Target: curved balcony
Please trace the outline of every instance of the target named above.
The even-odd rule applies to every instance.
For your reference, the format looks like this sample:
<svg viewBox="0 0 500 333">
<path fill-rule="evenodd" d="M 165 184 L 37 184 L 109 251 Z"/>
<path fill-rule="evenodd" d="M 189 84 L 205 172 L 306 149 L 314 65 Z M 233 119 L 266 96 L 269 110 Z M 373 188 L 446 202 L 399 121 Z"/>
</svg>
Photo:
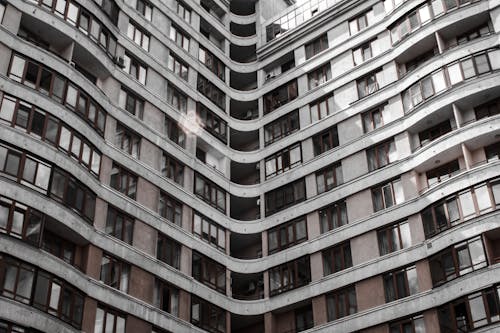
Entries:
<svg viewBox="0 0 500 333">
<path fill-rule="evenodd" d="M 497 219 L 499 212 L 493 212 L 460 225 L 437 236 L 432 239 L 432 248 L 426 246 L 426 242 L 415 245 L 403 251 L 399 251 L 383 257 L 374 259 L 320 279 L 309 284 L 309 289 L 300 288 L 260 301 L 240 301 L 226 297 L 182 274 L 178 274 L 166 265 L 158 264 L 155 259 L 121 242 L 111 241 L 111 237 L 102 234 L 86 224 L 79 223 L 78 218 L 72 228 L 77 232 L 82 231 L 94 240 L 97 246 L 103 245 L 103 250 L 111 250 L 123 257 L 129 262 L 156 275 L 163 276 L 168 275 L 171 282 L 183 289 L 189 290 L 203 298 L 210 299 L 232 313 L 239 314 L 253 315 L 280 308 L 289 304 L 298 302 L 304 298 L 314 297 L 322 294 L 382 273 L 401 266 L 408 262 L 415 262 L 426 258 L 452 245 L 465 234 L 470 238 L 488 231 L 498 229 Z M 45 256 L 31 247 L 11 238 L 2 236 L 3 240 L 0 244 L 0 251 L 8 253 L 16 253 L 16 257 L 28 262 L 37 263 L 43 269 L 49 269 L 54 273 L 61 276 L 70 277 L 75 286 L 92 297 L 99 300 L 105 292 L 107 302 L 114 306 L 125 297 L 142 307 L 141 311 L 157 311 L 150 306 L 102 284 L 90 280 L 77 270 L 55 258 L 49 257 L 45 260 L 40 260 L 38 256 Z M 33 203 L 35 207 L 47 205 L 44 209 L 49 209 L 53 204 L 32 196 L 28 190 L 26 200 L 28 204 Z M 61 210 L 56 214 L 65 218 L 62 223 L 73 223 L 72 214 L 67 215 L 64 209 L 56 208 Z M 17 186 L 10 183 L 2 181 L 6 185 L 1 192 L 8 192 L 18 190 Z M 472 275 L 479 274 L 480 270 L 448 283 L 450 284 Z M 165 314 L 167 321 L 178 320 L 169 315 Z M 119 309 L 125 305 L 115 306 Z"/>
</svg>

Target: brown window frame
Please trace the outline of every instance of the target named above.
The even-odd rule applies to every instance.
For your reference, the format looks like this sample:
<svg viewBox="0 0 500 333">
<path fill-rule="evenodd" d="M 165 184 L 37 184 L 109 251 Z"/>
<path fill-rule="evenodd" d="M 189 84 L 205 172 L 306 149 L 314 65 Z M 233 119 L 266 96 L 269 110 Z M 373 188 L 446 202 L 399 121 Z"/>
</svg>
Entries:
<svg viewBox="0 0 500 333">
<path fill-rule="evenodd" d="M 476 120 L 479 120 L 484 118 L 496 116 L 496 115 L 500 114 L 500 98 L 488 102 L 475 107 L 474 108 L 474 109 Z"/>
<path fill-rule="evenodd" d="M 101 107 L 80 88 L 75 85 L 66 78 L 55 71 L 46 67 L 40 63 L 36 62 L 25 56 L 17 53 L 13 53 L 9 65 L 8 76 L 15 81 L 41 92 L 43 94 L 48 96 L 78 115 L 93 127 L 101 137 L 103 136 L 105 127 L 107 114 L 102 107 Z M 30 64 L 38 68 L 34 85 L 29 85 L 25 84 L 27 69 Z M 24 62 L 21 77 L 12 74 L 12 67 L 16 58 Z M 47 73 L 51 76 L 48 85 L 48 89 L 40 89 L 40 82 L 42 79 L 42 73 Z M 70 98 L 74 99 L 74 106 L 68 102 L 68 92 L 70 88 L 74 91 Z"/>
<path fill-rule="evenodd" d="M 165 116 L 164 125 L 164 133 L 167 138 L 179 146 L 183 148 L 185 147 L 186 137 L 186 135 L 184 131 L 179 125 L 176 121 L 167 116 Z"/>
<path fill-rule="evenodd" d="M 380 86 L 377 79 L 377 74 L 381 73 L 383 71 L 380 69 L 378 69 L 356 80 L 356 84 L 358 93 L 358 99 L 362 99 L 376 92 L 380 89 Z"/>
<path fill-rule="evenodd" d="M 190 40 L 190 39 L 189 35 L 175 25 L 173 23 L 170 28 L 169 37 L 177 46 L 183 49 L 187 52 L 189 52 Z"/>
<path fill-rule="evenodd" d="M 154 292 L 153 299 L 154 305 L 161 310 L 171 314 L 177 317 L 179 314 L 179 289 L 173 285 L 158 278 L 155 278 Z"/>
<path fill-rule="evenodd" d="M 409 271 L 413 271 L 416 279 L 417 276 L 416 266 L 411 266 L 392 271 L 387 273 L 384 273 L 382 279 L 383 279 L 385 299 L 386 303 L 387 303 L 403 298 L 407 297 L 418 292 L 418 290 L 413 290 L 412 292 L 412 287 L 410 285 L 408 274 Z M 415 279 L 415 283 L 417 284 L 416 289 L 418 289 L 418 283 Z M 403 286 L 403 289 L 399 288 Z M 403 285 L 400 283 L 403 282 Z"/>
<path fill-rule="evenodd" d="M 309 90 L 313 89 L 327 82 L 332 79 L 332 74 L 330 62 L 328 62 L 320 67 L 308 73 L 307 77 L 308 79 L 308 86 Z"/>
<path fill-rule="evenodd" d="M 397 201 L 396 193 L 394 189 L 394 185 L 399 182 L 401 184 L 401 179 L 395 179 L 380 185 L 371 188 L 373 207 L 374 213 L 388 208 L 400 203 L 395 202 Z M 375 193 L 380 192 L 380 198 L 382 199 L 380 207 L 377 207 L 377 203 Z M 387 193 L 385 189 L 389 187 L 391 196 L 390 205 L 386 195 Z M 404 199 L 404 192 L 403 194 L 403 201 Z"/>
<path fill-rule="evenodd" d="M 332 97 L 332 95 L 328 94 L 313 102 L 309 104 L 310 113 L 311 117 L 311 122 L 313 123 L 327 117 L 334 112 L 334 109 L 330 110 L 329 101 Z"/>
<path fill-rule="evenodd" d="M 185 3 L 178 0 L 177 1 L 176 12 L 178 16 L 188 23 L 191 23 L 192 12 L 191 10 Z"/>
<path fill-rule="evenodd" d="M 187 113 L 188 97 L 188 96 L 183 93 L 175 86 L 169 82 L 168 84 L 167 91 L 167 103 L 173 107 L 175 109 L 185 114 Z"/>
<path fill-rule="evenodd" d="M 202 75 L 198 74 L 197 83 L 197 90 L 206 97 L 218 107 L 224 111 L 226 110 L 226 94 L 222 90 L 217 87 L 209 80 Z"/>
<path fill-rule="evenodd" d="M 319 220 L 320 225 L 322 234 L 345 225 L 349 223 L 347 212 L 346 200 L 345 199 L 333 203 L 318 210 Z"/>
<path fill-rule="evenodd" d="M 204 129 L 225 144 L 227 144 L 227 131 L 228 133 L 227 126 L 228 128 L 227 122 L 213 112 L 208 108 L 199 102 L 198 101 L 196 110 L 197 114 L 203 125 Z"/>
<path fill-rule="evenodd" d="M 396 141 L 392 138 L 388 140 L 371 147 L 366 150 L 366 154 L 368 167 L 368 171 L 371 172 L 384 167 L 394 162 L 395 161 L 391 161 L 390 156 L 391 152 L 397 152 Z"/>
<path fill-rule="evenodd" d="M 326 33 L 312 41 L 306 44 L 305 47 L 306 60 L 307 60 L 320 53 L 327 49 L 328 49 L 328 37 Z"/>
<path fill-rule="evenodd" d="M 102 331 L 97 331 L 96 325 L 94 328 L 94 333 L 109 333 L 107 332 L 116 333 L 125 333 L 126 321 L 127 315 L 120 311 L 114 309 L 106 305 L 99 303 L 97 307 L 96 317 L 95 324 L 97 325 L 98 321 L 102 323 Z M 111 330 L 105 325 L 109 323 L 108 319 L 113 315 L 113 326 Z M 120 318 L 123 322 L 123 331 L 118 329 L 118 321 Z M 102 320 L 99 321 L 98 317 L 100 312 L 104 313 L 102 314 Z"/>
<path fill-rule="evenodd" d="M 269 269 L 269 275 L 270 295 L 271 297 L 306 285 L 311 282 L 310 257 L 307 255 L 295 260 L 273 267 Z M 273 276 L 279 277 L 279 284 L 277 288 L 274 288 L 273 283 Z M 305 271 L 300 268 L 304 266 Z"/>
<path fill-rule="evenodd" d="M 161 233 L 158 233 L 157 244 L 156 258 L 161 261 L 170 266 L 176 269 L 180 269 L 181 245 L 177 242 L 171 238 Z M 167 251 L 171 251 L 170 253 Z"/>
<path fill-rule="evenodd" d="M 131 245 L 133 240 L 133 232 L 134 228 L 135 218 L 116 208 L 108 204 L 106 219 L 106 223 L 105 230 L 106 234 L 110 235 L 126 243 Z"/>
<path fill-rule="evenodd" d="M 267 232 L 268 244 L 268 250 L 269 254 L 273 254 L 288 248 L 296 245 L 302 243 L 308 239 L 307 222 L 305 216 L 287 222 L 268 230 Z M 299 224 L 303 225 L 304 236 L 298 237 L 299 233 Z M 276 246 L 272 246 L 272 239 L 275 239 Z"/>
<path fill-rule="evenodd" d="M 42 236 L 40 247 L 41 248 L 46 251 L 58 258 L 75 267 L 75 259 L 77 248 L 76 244 L 57 235 L 47 230 L 44 230 Z"/>
<path fill-rule="evenodd" d="M 171 222 L 179 226 L 182 226 L 182 213 L 183 207 L 182 203 L 181 203 L 165 192 L 162 191 L 160 192 L 158 209 L 160 216 L 161 216 Z"/>
<path fill-rule="evenodd" d="M 117 163 L 113 163 L 113 166 L 110 173 L 110 187 L 130 198 L 136 201 L 137 190 L 137 186 L 139 177 L 131 172 L 127 169 Z M 123 180 L 125 179 L 125 185 Z M 126 187 L 122 187 L 123 184 Z"/>
<path fill-rule="evenodd" d="M 192 229 L 193 235 L 207 242 L 214 247 L 224 252 L 225 252 L 226 248 L 226 229 L 210 219 L 201 214 L 196 211 L 193 212 Z M 198 222 L 199 220 L 199 227 L 197 226 Z"/>
<path fill-rule="evenodd" d="M 299 120 L 298 109 L 291 112 L 264 126 L 265 138 L 265 147 L 295 132 L 299 130 L 300 126 Z M 296 124 L 296 126 L 293 125 Z"/>
<path fill-rule="evenodd" d="M 202 63 L 213 73 L 220 79 L 225 82 L 225 64 L 212 53 L 202 46 L 200 45 L 198 58 L 201 63 Z M 202 57 L 202 51 L 204 55 Z"/>
<path fill-rule="evenodd" d="M 306 179 L 302 178 L 295 181 L 282 186 L 278 188 L 265 193 L 265 215 L 269 216 L 283 210 L 293 206 L 301 202 L 306 200 L 305 184 L 305 180 Z M 297 194 L 302 194 L 301 196 L 297 196 Z"/>
<path fill-rule="evenodd" d="M 344 270 L 353 266 L 352 254 L 351 249 L 350 243 L 351 242 L 347 241 L 329 248 L 322 251 L 324 277 Z"/>
<path fill-rule="evenodd" d="M 89 223 L 93 223 L 95 212 L 96 195 L 88 188 L 73 176 L 59 168 L 53 168 L 49 188 L 49 196 L 57 201 L 62 203 L 78 213 L 81 216 Z M 83 197 L 82 200 L 81 207 L 77 206 L 75 202 L 69 200 L 78 195 L 69 192 L 69 187 L 73 187 L 72 191 L 79 191 Z M 58 175 L 60 183 L 59 184 L 55 183 L 56 173 Z M 55 188 L 55 186 L 62 186 L 62 188 Z M 62 190 L 61 196 L 57 193 Z"/>
<path fill-rule="evenodd" d="M 340 185 L 343 184 L 343 180 L 342 167 L 340 161 L 328 166 L 316 172 L 315 174 L 317 189 L 317 195 L 322 193 L 327 192 Z M 329 180 L 332 179 L 332 181 Z"/>
<path fill-rule="evenodd" d="M 326 295 L 327 319 L 329 322 L 335 320 L 357 313 L 358 310 L 355 285 L 351 285 L 334 291 Z M 354 302 L 351 302 L 352 295 Z M 331 305 L 333 301 L 334 306 Z M 336 310 L 334 314 L 332 311 Z M 344 303 L 339 302 L 342 300 Z"/>
<path fill-rule="evenodd" d="M 302 154 L 301 143 L 299 142 L 280 151 L 264 159 L 265 171 L 265 176 L 266 180 L 274 177 L 289 170 L 299 166 L 302 164 Z M 298 147 L 300 159 L 292 163 L 291 158 L 291 152 Z M 274 172 L 269 174 L 268 173 L 268 169 L 267 167 L 269 162 L 274 161 Z"/>
<path fill-rule="evenodd" d="M 383 115 L 383 110 L 385 106 L 386 105 L 381 105 L 377 107 L 365 112 L 362 114 L 363 128 L 364 133 L 367 133 L 384 126 Z M 378 121 L 377 119 L 378 116 Z"/>
<path fill-rule="evenodd" d="M 126 52 L 124 56 L 124 57 L 129 59 L 128 70 L 127 67 L 126 60 L 125 63 L 125 67 L 122 69 L 136 80 L 143 85 L 145 85 L 147 81 L 147 77 L 148 67 L 136 58 L 128 53 Z M 144 75 L 143 79 L 141 78 L 141 74 L 143 71 Z"/>
<path fill-rule="evenodd" d="M 195 295 L 191 295 L 191 300 L 190 323 L 207 331 L 213 333 L 226 333 L 226 311 L 219 307 L 200 298 Z M 199 311 L 197 313 L 193 310 L 197 309 Z"/>
<path fill-rule="evenodd" d="M 113 288 L 127 293 L 130 281 L 130 277 L 131 265 L 107 253 L 103 253 L 101 260 L 100 271 L 100 275 L 99 280 L 103 283 Z M 108 262 L 108 271 L 104 270 L 106 259 Z M 113 277 L 115 277 L 115 281 L 113 281 Z"/>
<path fill-rule="evenodd" d="M 150 34 L 141 28 L 140 28 L 138 24 L 134 22 L 129 19 L 127 33 L 127 37 L 147 52 L 149 51 L 151 38 Z"/>
<path fill-rule="evenodd" d="M 339 146 L 338 130 L 336 124 L 328 129 L 312 137 L 314 149 L 314 155 L 317 156 L 322 154 L 326 152 Z"/>
<path fill-rule="evenodd" d="M 298 87 L 297 80 L 293 80 L 287 83 L 286 83 L 275 89 L 270 92 L 266 93 L 263 97 L 264 105 L 264 114 L 267 114 L 294 100 L 298 97 Z"/>
<path fill-rule="evenodd" d="M 182 79 L 186 81 L 188 80 L 189 70 L 189 66 L 170 51 L 168 57 L 167 68 L 172 72 Z"/>
<path fill-rule="evenodd" d="M 194 250 L 193 249 L 192 258 L 192 275 L 194 279 L 211 288 L 225 295 L 226 293 L 226 267 L 213 260 Z"/>
<path fill-rule="evenodd" d="M 430 270 L 432 283 L 434 288 L 446 283 L 454 279 L 487 266 L 488 264 L 485 247 L 481 236 L 476 236 L 476 237 L 465 240 L 457 244 L 452 245 L 432 256 L 428 259 Z M 484 260 L 477 263 L 473 263 L 473 259 L 469 245 L 475 242 L 481 242 Z M 445 263 L 451 259 L 454 267 L 444 267 Z M 460 251 L 467 251 L 468 257 L 466 258 L 459 254 Z M 466 266 L 462 265 L 460 258 L 464 258 Z"/>
<path fill-rule="evenodd" d="M 152 20 L 152 16 L 153 6 L 147 1 L 141 0 L 137 0 L 136 3 L 136 9 L 141 15 L 145 17 L 146 20 L 150 21 Z M 149 12 L 148 10 L 149 8 Z"/>
<path fill-rule="evenodd" d="M 132 115 L 136 116 L 140 119 L 143 120 L 145 101 L 127 88 L 122 85 L 120 93 L 120 106 L 125 110 Z"/>
<path fill-rule="evenodd" d="M 135 158 L 139 160 L 140 153 L 141 141 L 142 137 L 121 123 L 117 122 L 115 130 L 114 142 L 117 147 L 121 150 Z"/>
<path fill-rule="evenodd" d="M 380 257 L 385 255 L 411 246 L 411 237 L 409 223 L 406 219 L 405 221 L 398 222 L 387 226 L 378 230 L 377 233 L 377 237 Z M 385 245 L 384 238 L 387 240 Z"/>
<path fill-rule="evenodd" d="M 194 188 L 195 195 L 213 207 L 225 214 L 227 209 L 226 202 L 226 191 L 207 178 L 196 172 L 195 173 L 195 190 Z M 197 185 L 201 183 L 201 187 Z M 215 193 L 215 197 L 213 196 Z"/>
<path fill-rule="evenodd" d="M 160 171 L 162 176 L 172 180 L 178 184 L 182 186 L 184 182 L 184 177 L 185 165 L 164 151 L 162 155 L 161 165 L 161 169 Z"/>
</svg>

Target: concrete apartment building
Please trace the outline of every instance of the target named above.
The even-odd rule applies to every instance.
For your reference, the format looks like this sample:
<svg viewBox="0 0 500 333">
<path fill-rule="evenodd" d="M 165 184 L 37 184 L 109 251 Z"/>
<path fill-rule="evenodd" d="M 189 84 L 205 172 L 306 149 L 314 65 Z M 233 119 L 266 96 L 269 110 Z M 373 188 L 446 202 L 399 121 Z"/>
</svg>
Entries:
<svg viewBox="0 0 500 333">
<path fill-rule="evenodd" d="M 0 332 L 175 333 L 195 332 L 234 333 L 347 332 L 398 333 L 500 332 L 500 0 L 47 0 L 0 0 Z"/>
</svg>

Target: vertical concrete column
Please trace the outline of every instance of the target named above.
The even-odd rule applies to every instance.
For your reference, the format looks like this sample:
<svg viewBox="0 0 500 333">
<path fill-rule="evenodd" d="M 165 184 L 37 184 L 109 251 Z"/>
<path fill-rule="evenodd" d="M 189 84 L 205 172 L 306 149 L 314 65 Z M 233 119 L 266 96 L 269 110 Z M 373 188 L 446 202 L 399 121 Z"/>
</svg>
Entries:
<svg viewBox="0 0 500 333">
<path fill-rule="evenodd" d="M 385 303 L 385 295 L 382 276 L 380 275 L 358 282 L 355 287 L 356 291 L 358 312 L 362 311 L 381 305 Z"/>
<path fill-rule="evenodd" d="M 226 332 L 231 332 L 231 313 L 228 311 L 226 311 Z"/>
<path fill-rule="evenodd" d="M 21 18 L 23 13 L 13 6 L 9 4 L 7 4 L 4 14 L 2 22 L 2 26 L 6 28 L 7 30 L 15 35 L 17 35 L 19 30 Z"/>
<path fill-rule="evenodd" d="M 194 181 L 195 183 L 194 174 L 194 170 L 188 167 L 185 167 L 184 170 L 183 187 L 189 192 L 194 193 Z"/>
<path fill-rule="evenodd" d="M 143 138 L 142 137 L 140 144 L 140 160 L 151 167 L 156 170 L 161 170 L 161 165 L 160 167 L 162 154 L 160 148 L 149 141 Z"/>
<path fill-rule="evenodd" d="M 276 326 L 275 324 L 274 315 L 271 313 L 273 312 L 268 312 L 264 314 L 264 323 L 265 333 L 276 333 L 275 326 Z"/>
<path fill-rule="evenodd" d="M 348 220 L 351 223 L 355 221 L 366 217 L 373 213 L 373 206 L 372 202 L 371 189 L 366 190 L 362 191 L 347 197 L 346 201 L 346 205 Z"/>
<path fill-rule="evenodd" d="M 295 49 L 294 48 L 294 52 L 295 66 L 297 67 L 301 64 L 305 62 L 306 59 L 305 48 L 304 46 L 301 46 Z"/>
<path fill-rule="evenodd" d="M 298 95 L 300 96 L 304 95 L 309 91 L 308 82 L 308 78 L 307 74 L 306 74 L 299 76 L 297 79 L 297 83 Z"/>
<path fill-rule="evenodd" d="M 262 257 L 265 257 L 269 255 L 268 242 L 268 234 L 267 230 L 265 230 L 261 232 L 261 241 Z"/>
<path fill-rule="evenodd" d="M 396 148 L 397 152 L 397 158 L 399 159 L 403 159 L 411 155 L 412 151 L 411 150 L 411 140 L 410 135 L 408 131 L 404 131 L 404 132 L 397 134 L 394 138 Z"/>
<path fill-rule="evenodd" d="M 412 170 L 401 175 L 401 180 L 403 188 L 403 192 L 405 200 L 409 200 L 410 199 L 418 196 L 419 194 L 418 177 L 418 173 L 414 170 Z"/>
<path fill-rule="evenodd" d="M 94 333 L 95 321 L 96 317 L 97 305 L 97 301 L 89 297 L 85 297 L 84 306 L 84 310 L 82 320 L 82 332 L 93 333 Z"/>
<path fill-rule="evenodd" d="M 269 298 L 270 296 L 270 285 L 269 274 L 269 270 L 267 270 L 263 272 L 263 276 L 264 292 L 264 298 Z"/>
<path fill-rule="evenodd" d="M 350 240 L 350 244 L 353 266 L 366 262 L 375 258 L 379 257 L 379 253 L 377 237 L 376 231 L 373 230 L 359 236 L 355 237 Z"/>
<path fill-rule="evenodd" d="M 317 190 L 316 177 L 314 173 L 312 174 L 310 174 L 305 177 L 306 195 L 306 199 L 312 198 L 313 197 L 317 195 Z"/>
<path fill-rule="evenodd" d="M 324 324 L 328 321 L 327 316 L 327 310 L 326 299 L 325 295 L 322 295 L 312 298 L 312 302 L 313 316 L 314 326 L 316 326 Z"/>
<path fill-rule="evenodd" d="M 137 186 L 137 190 L 136 201 L 154 211 L 158 212 L 159 192 L 160 192 L 159 188 L 142 178 L 143 177 L 138 177 Z"/>
<path fill-rule="evenodd" d="M 432 310 L 425 311 L 423 314 L 426 332 L 440 332 L 440 328 L 437 310 L 435 309 L 430 309 Z"/>
<path fill-rule="evenodd" d="M 436 39 L 437 44 L 439 53 L 442 54 L 446 49 L 446 44 L 441 35 L 436 31 L 434 34 Z"/>
<path fill-rule="evenodd" d="M 152 274 L 145 271 L 141 269 L 136 266 L 132 265 L 130 271 L 129 283 L 129 287 L 128 294 L 150 304 L 153 304 L 154 276 Z"/>
<path fill-rule="evenodd" d="M 86 257 L 85 274 L 94 279 L 99 280 L 100 278 L 101 262 L 102 254 L 102 250 L 98 248 L 91 244 L 87 245 Z"/>
<path fill-rule="evenodd" d="M 180 288 L 179 293 L 179 318 L 183 320 L 188 322 L 190 321 L 191 311 L 190 305 L 191 303 L 191 294 L 186 291 Z"/>
<path fill-rule="evenodd" d="M 458 106 L 454 103 L 452 104 L 453 114 L 453 121 L 455 122 L 456 128 L 460 128 L 462 123 L 463 123 L 463 119 L 461 111 Z M 452 122 L 452 126 L 453 128 L 453 124 Z"/>
<path fill-rule="evenodd" d="M 231 276 L 231 272 L 230 270 L 226 268 L 226 295 L 230 298 L 232 297 L 232 293 Z"/>
<path fill-rule="evenodd" d="M 181 245 L 181 250 L 180 267 L 180 271 L 189 276 L 193 275 L 192 274 L 192 249 L 184 245 Z"/>
<path fill-rule="evenodd" d="M 106 222 L 107 216 L 107 211 L 108 203 L 104 201 L 98 197 L 99 198 L 96 198 L 95 210 L 94 225 L 95 228 L 101 231 L 105 231 Z"/>
<path fill-rule="evenodd" d="M 315 239 L 317 237 L 321 234 L 321 229 L 319 215 L 317 211 L 308 214 L 306 218 L 308 239 L 309 240 Z"/>
<path fill-rule="evenodd" d="M 425 236 L 422 222 L 421 215 L 419 214 L 414 214 L 409 217 L 408 220 L 410 230 L 411 240 L 411 244 L 418 244 L 424 241 L 425 241 Z"/>
<path fill-rule="evenodd" d="M 468 170 L 472 167 L 473 163 L 472 157 L 471 153 L 469 149 L 466 145 L 465 143 L 461 143 L 461 147 L 464 161 L 465 167 Z M 459 161 L 460 163 L 460 158 Z"/>
<path fill-rule="evenodd" d="M 193 211 L 193 210 L 190 206 L 183 204 L 182 211 L 182 219 L 181 217 L 182 228 L 188 231 L 188 232 L 192 232 Z"/>
<path fill-rule="evenodd" d="M 190 24 L 194 30 L 199 31 L 200 29 L 200 25 L 201 19 L 199 15 L 194 11 L 191 11 L 191 22 Z"/>
<path fill-rule="evenodd" d="M 323 265 L 323 261 L 322 252 L 316 252 L 312 254 L 311 253 L 310 258 L 311 282 L 312 281 L 317 281 L 324 277 Z"/>
<path fill-rule="evenodd" d="M 12 55 L 12 51 L 6 46 L 0 43 L 0 73 L 6 75 L 7 75 L 9 68 Z M 6 7 L 9 8 L 10 6 Z"/>
<path fill-rule="evenodd" d="M 261 219 L 265 218 L 265 193 L 263 193 L 259 196 L 261 197 L 257 200 L 259 200 L 259 204 L 260 214 Z"/>
<path fill-rule="evenodd" d="M 339 140 L 339 144 L 342 145 L 346 143 L 361 137 L 364 133 L 361 115 L 356 115 L 338 123 L 337 126 Z M 337 110 L 337 104 L 334 109 Z"/>
<path fill-rule="evenodd" d="M 416 263 L 417 278 L 418 286 L 418 291 L 421 292 L 425 291 L 430 290 L 433 288 L 431 275 L 430 268 L 429 264 L 427 260 L 421 260 Z"/>
<path fill-rule="evenodd" d="M 138 318 L 128 314 L 126 322 L 126 328 L 125 332 L 128 333 L 146 332 L 150 332 L 152 328 L 152 325 Z"/>
<path fill-rule="evenodd" d="M 136 219 L 134 223 L 133 236 L 133 246 L 153 256 L 157 255 L 156 254 L 157 232 L 155 229 L 148 225 Z"/>
<path fill-rule="evenodd" d="M 63 59 L 64 59 L 70 63 L 73 58 L 73 54 L 75 42 L 73 41 L 71 41 L 67 46 L 62 49 L 59 53 Z"/>
<path fill-rule="evenodd" d="M 264 113 L 264 96 L 258 98 L 258 117 L 261 118 L 263 117 Z"/>
<path fill-rule="evenodd" d="M 153 106 L 153 105 L 146 101 L 144 104 L 144 110 L 142 119 L 145 124 L 152 129 L 162 134 L 166 134 L 165 125 L 165 114 L 159 109 Z M 157 141 L 161 141 L 160 137 Z"/>
<path fill-rule="evenodd" d="M 396 62 L 394 60 L 384 65 L 382 68 L 383 69 L 380 77 L 380 81 L 378 80 L 379 78 L 377 74 L 377 80 L 379 84 L 379 88 L 385 87 L 391 83 L 396 82 L 398 79 L 398 71 Z"/>
<path fill-rule="evenodd" d="M 500 7 L 496 7 L 489 12 L 494 29 L 496 32 L 500 31 Z M 492 4 L 490 4 L 490 8 L 492 8 L 495 6 Z"/>
<path fill-rule="evenodd" d="M 311 137 L 310 137 L 301 142 L 302 152 L 302 159 L 303 163 L 304 163 L 311 160 L 315 157 L 314 154 L 314 150 L 313 141 Z"/>
<path fill-rule="evenodd" d="M 125 35 L 127 35 L 128 25 L 129 21 L 129 17 L 123 11 L 119 11 L 118 18 L 117 26 L 120 31 L 121 32 Z"/>
<path fill-rule="evenodd" d="M 299 108 L 299 127 L 302 129 L 311 124 L 310 108 L 309 105 L 306 105 Z"/>
<path fill-rule="evenodd" d="M 264 127 L 260 127 L 259 130 L 259 148 L 260 150 L 264 148 L 265 146 L 265 134 Z M 266 177 L 262 177 L 266 175 L 262 173 L 264 171 L 263 167 L 265 166 L 264 164 L 264 160 L 261 160 L 261 174 L 260 180 L 262 181 Z"/>
</svg>

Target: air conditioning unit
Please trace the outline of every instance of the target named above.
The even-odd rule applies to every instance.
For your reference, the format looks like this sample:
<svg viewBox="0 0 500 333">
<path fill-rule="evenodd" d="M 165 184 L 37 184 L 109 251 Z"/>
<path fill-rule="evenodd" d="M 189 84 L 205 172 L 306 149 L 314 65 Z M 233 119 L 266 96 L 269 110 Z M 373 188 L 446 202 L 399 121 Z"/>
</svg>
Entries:
<svg viewBox="0 0 500 333">
<path fill-rule="evenodd" d="M 75 62 L 71 61 L 69 62 L 70 66 L 75 67 L 76 67 L 76 66 Z"/>
<path fill-rule="evenodd" d="M 119 67 L 123 69 L 125 66 L 124 62 L 124 58 L 120 56 L 121 57 L 117 57 L 115 63 L 116 61 L 116 63 Z"/>
</svg>

